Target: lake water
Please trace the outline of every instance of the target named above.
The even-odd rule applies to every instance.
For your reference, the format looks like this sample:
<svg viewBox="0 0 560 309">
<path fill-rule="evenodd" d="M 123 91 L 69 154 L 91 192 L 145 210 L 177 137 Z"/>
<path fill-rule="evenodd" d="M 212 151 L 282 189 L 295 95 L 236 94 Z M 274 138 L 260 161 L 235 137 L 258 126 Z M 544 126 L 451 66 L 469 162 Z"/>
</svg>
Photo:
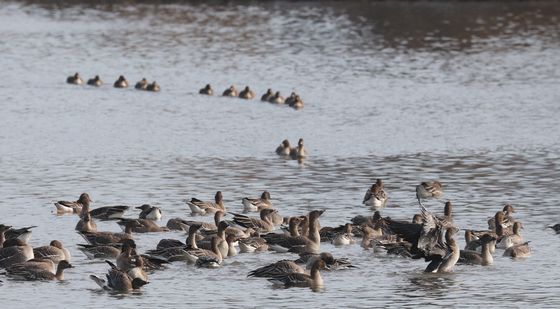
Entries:
<svg viewBox="0 0 560 309">
<path fill-rule="evenodd" d="M 559 271 L 556 256 L 560 246 L 557 236 L 545 226 L 560 222 L 558 203 L 560 199 L 560 135 L 560 69 L 560 8 L 556 2 L 427 2 L 234 2 L 190 3 L 175 2 L 110 4 L 75 1 L 0 1 L 0 66 L 2 73 L 0 113 L 0 208 L 5 212 L 0 222 L 18 227 L 37 224 L 30 242 L 36 247 L 58 238 L 71 249 L 75 268 L 67 271 L 65 282 L 17 282 L 0 275 L 3 306 L 133 307 L 143 305 L 165 307 L 313 307 L 520 306 L 559 307 L 560 299 Z M 452 275 L 424 275 L 425 262 L 365 251 L 358 245 L 338 249 L 324 242 L 321 250 L 349 258 L 359 269 L 324 273 L 325 288 L 317 294 L 306 288 L 276 289 L 266 280 L 246 279 L 247 271 L 292 255 L 271 253 L 243 254 L 225 261 L 224 267 L 216 270 L 198 269 L 178 262 L 150 276 L 150 283 L 139 293 L 124 296 L 103 293 L 87 275 L 107 272 L 106 263 L 87 261 L 76 245 L 84 240 L 74 232 L 76 216 L 55 216 L 52 200 L 75 200 L 82 191 L 91 194 L 94 205 L 154 203 L 164 209 L 163 225 L 170 217 L 190 217 L 183 199 L 193 196 L 208 200 L 221 189 L 228 210 L 240 212 L 242 196 L 257 196 L 265 189 L 271 192 L 273 204 L 284 215 L 296 215 L 318 208 L 327 209 L 320 222 L 324 226 L 343 224 L 355 215 L 372 213 L 360 205 L 364 193 L 376 178 L 383 178 L 390 198 L 383 215 L 406 220 L 418 211 L 413 187 L 423 180 L 439 179 L 445 186 L 445 198 L 455 202 L 456 221 L 461 228 L 486 228 L 486 219 L 508 202 L 516 208 L 515 217 L 525 224 L 524 237 L 532 242 L 533 256 L 520 262 L 501 257 L 499 250 L 491 267 L 458 266 Z M 218 94 L 233 83 L 239 90 L 248 84 L 260 96 L 269 87 L 287 96 L 296 90 L 306 103 L 301 111 L 261 102 L 198 95 L 198 90 L 209 82 Z M 304 163 L 278 158 L 273 150 L 286 137 L 294 144 L 302 136 L 310 156 Z M 110 87 L 121 73 L 132 84 L 144 77 L 162 85 L 160 94 Z M 100 88 L 66 85 L 65 78 L 77 71 L 86 79 L 98 74 L 107 83 Z M 185 238 L 184 233 L 135 235 L 141 251 L 153 248 L 160 238 Z M 115 222 L 99 222 L 99 230 L 119 230 Z M 427 207 L 441 214 L 442 205 L 432 201 Z"/>
</svg>

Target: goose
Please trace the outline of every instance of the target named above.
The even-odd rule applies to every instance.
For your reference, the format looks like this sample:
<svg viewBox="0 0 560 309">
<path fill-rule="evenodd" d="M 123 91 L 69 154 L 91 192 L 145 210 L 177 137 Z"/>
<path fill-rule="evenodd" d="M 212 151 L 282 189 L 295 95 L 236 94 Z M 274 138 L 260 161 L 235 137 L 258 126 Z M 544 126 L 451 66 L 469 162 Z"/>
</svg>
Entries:
<svg viewBox="0 0 560 309">
<path fill-rule="evenodd" d="M 82 193 L 77 201 L 59 201 L 54 203 L 55 206 L 57 210 L 57 213 L 61 214 L 64 213 L 71 213 L 80 214 L 82 210 L 82 207 L 85 205 L 89 206 L 89 205 L 92 201 L 88 194 L 86 193 Z"/>
<path fill-rule="evenodd" d="M 348 222 L 345 226 L 345 230 L 344 233 L 341 233 L 336 236 L 331 242 L 333 245 L 338 246 L 348 245 L 353 244 L 357 241 L 352 237 L 352 224 Z"/>
<path fill-rule="evenodd" d="M 197 199 L 193 197 L 190 201 L 186 201 L 188 205 L 191 210 L 192 214 L 198 214 L 203 215 L 208 214 L 212 214 L 219 210 L 226 211 L 223 202 L 223 197 L 221 191 L 217 191 L 215 195 L 215 201 L 213 202 L 204 201 Z"/>
<path fill-rule="evenodd" d="M 86 212 L 81 218 L 76 225 L 75 230 L 79 232 L 96 232 L 97 230 L 97 226 L 90 214 L 89 212 Z"/>
<path fill-rule="evenodd" d="M 117 233 L 111 232 L 83 232 L 79 233 L 89 244 L 94 245 L 104 245 L 120 243 L 127 239 L 132 239 L 132 231 L 134 227 L 137 227 L 137 221 L 131 221 L 126 224 L 124 232 Z"/>
<path fill-rule="evenodd" d="M 320 243 L 321 239 L 319 231 L 319 217 L 323 214 L 324 210 L 313 210 L 308 214 L 309 220 L 309 230 L 307 236 L 292 236 L 282 239 L 276 240 L 274 244 L 269 244 L 270 248 L 278 252 L 287 252 L 287 251 L 296 253 L 307 252 L 318 253 L 320 248 Z"/>
<path fill-rule="evenodd" d="M 299 265 L 295 262 L 290 260 L 281 260 L 274 263 L 258 268 L 254 270 L 250 271 L 247 277 L 273 277 L 276 275 L 280 275 L 288 273 L 301 273 L 301 274 L 305 273 L 305 269 Z"/>
<path fill-rule="evenodd" d="M 511 246 L 505 250 L 503 256 L 515 258 L 525 258 L 531 256 L 531 250 L 529 246 L 529 242 L 524 242 L 524 243 Z"/>
<path fill-rule="evenodd" d="M 120 292 L 127 293 L 139 289 L 150 282 L 145 281 L 140 278 L 136 278 L 131 280 L 127 273 L 120 270 L 110 261 L 106 260 L 106 262 L 112 267 L 106 275 L 106 280 L 100 278 L 94 275 L 90 275 L 90 278 L 100 286 L 103 290 Z"/>
<path fill-rule="evenodd" d="M 135 266 L 134 264 L 135 262 L 133 258 L 134 252 L 136 248 L 136 243 L 131 239 L 127 239 L 122 242 L 121 249 L 121 253 L 117 256 L 116 260 L 116 264 L 119 269 L 126 272 Z"/>
<path fill-rule="evenodd" d="M 266 242 L 274 251 L 281 252 L 285 252 L 289 249 L 281 246 L 276 246 L 276 244 L 280 244 L 285 242 L 291 237 L 299 237 L 300 235 L 299 230 L 299 226 L 305 216 L 299 217 L 294 216 L 289 218 L 288 234 L 284 233 L 268 233 L 261 236 Z"/>
<path fill-rule="evenodd" d="M 13 277 L 28 280 L 64 280 L 64 269 L 74 268 L 67 260 L 63 260 L 58 263 L 56 273 L 51 272 L 48 268 L 40 267 L 31 267 L 27 268 L 17 267 L 7 269 L 7 274 Z"/>
<path fill-rule="evenodd" d="M 127 274 L 131 280 L 138 278 L 142 279 L 142 280 L 147 282 L 148 280 L 148 276 L 145 271 L 144 260 L 143 256 L 136 255 L 132 257 L 133 264 L 132 266 L 129 270 L 128 268 Z"/>
<path fill-rule="evenodd" d="M 268 102 L 276 104 L 284 104 L 285 101 L 283 95 L 282 97 L 280 93 L 278 90 L 275 94 L 268 99 Z"/>
<path fill-rule="evenodd" d="M 16 239 L 16 238 L 21 240 L 25 243 L 27 243 L 31 237 L 32 233 L 31 229 L 35 228 L 37 226 L 28 226 L 30 227 L 25 227 L 16 229 L 12 228 L 8 228 L 5 232 L 5 239 Z M 0 242 L 0 246 L 1 248 L 1 244 Z"/>
<path fill-rule="evenodd" d="M 261 195 L 261 197 L 259 198 L 253 198 L 245 197 L 242 199 L 242 203 L 244 207 L 244 211 L 248 212 L 253 211 L 259 211 L 265 208 L 272 208 L 272 204 L 270 200 L 270 194 L 268 191 L 264 191 Z"/>
<path fill-rule="evenodd" d="M 331 253 L 327 252 L 321 252 L 320 254 L 314 253 L 304 252 L 306 253 L 300 253 L 298 259 L 293 262 L 300 264 L 306 264 L 306 269 L 311 269 L 316 259 L 322 259 L 325 263 L 325 269 L 330 270 L 340 270 L 352 268 L 357 268 L 356 266 L 352 265 L 350 261 L 346 258 L 335 258 Z"/>
<path fill-rule="evenodd" d="M 29 260 L 34 258 L 33 248 L 29 245 L 28 245 L 21 240 L 16 238 L 17 239 L 11 239 L 4 241 L 3 246 L 0 250 L 0 268 L 5 268 L 10 266 L 14 264 L 25 262 Z"/>
<path fill-rule="evenodd" d="M 70 262 L 71 258 L 70 252 L 63 246 L 61 242 L 57 240 L 52 240 L 48 246 L 37 247 L 33 249 L 33 253 L 35 258 L 48 259 L 52 260 L 54 263 L 58 263 L 63 260 Z"/>
<path fill-rule="evenodd" d="M 523 227 L 522 223 L 518 221 L 516 221 L 513 225 L 513 233 L 509 235 L 505 235 L 498 239 L 496 246 L 497 248 L 506 249 L 514 245 L 516 245 L 524 243 L 523 237 L 520 233 L 520 231 Z"/>
<path fill-rule="evenodd" d="M 289 105 L 290 107 L 295 102 L 296 98 L 296 93 L 294 92 L 292 92 L 289 97 L 288 96 L 285 100 L 285 104 Z"/>
<path fill-rule="evenodd" d="M 186 255 L 188 262 L 193 263 L 197 263 L 198 259 L 202 258 L 204 262 L 208 264 L 212 261 L 217 264 L 221 264 L 223 259 L 220 250 L 218 246 L 220 239 L 217 237 L 212 237 L 211 244 L 212 250 L 200 249 L 201 248 L 196 249 L 186 250 Z M 198 265 L 201 266 L 203 265 Z"/>
<path fill-rule="evenodd" d="M 95 77 L 88 80 L 87 85 L 98 87 L 100 87 L 103 83 L 99 76 L 100 75 L 95 75 Z"/>
<path fill-rule="evenodd" d="M 386 192 L 385 192 L 383 183 L 381 179 L 377 179 L 375 183 L 368 189 L 363 199 L 362 204 L 375 208 L 381 208 L 385 206 L 388 198 Z"/>
<path fill-rule="evenodd" d="M 72 84 L 78 85 L 82 85 L 83 83 L 83 81 L 79 74 L 79 73 L 76 72 L 74 75 L 67 77 L 67 83 Z"/>
<path fill-rule="evenodd" d="M 148 82 L 146 78 L 143 78 L 135 84 L 135 89 L 142 90 L 146 90 L 148 85 Z"/>
<path fill-rule="evenodd" d="M 234 216 L 233 221 L 237 224 L 246 228 L 251 228 L 260 233 L 267 232 L 271 232 L 274 228 L 272 217 L 273 214 L 277 213 L 277 210 L 269 208 L 265 208 L 260 211 L 260 219 L 252 218 L 241 214 L 237 214 L 233 213 Z"/>
<path fill-rule="evenodd" d="M 480 240 L 482 245 L 482 249 L 481 254 L 475 251 L 469 250 L 460 250 L 460 257 L 458 262 L 466 263 L 471 264 L 477 264 L 485 266 L 493 264 L 493 258 L 490 249 L 493 241 L 495 241 L 495 238 L 488 234 L 485 234 Z"/>
<path fill-rule="evenodd" d="M 187 250 L 198 250 L 196 242 L 196 234 L 198 230 L 201 226 L 196 224 L 192 224 L 189 228 L 188 236 L 186 241 L 186 245 L 179 242 L 179 246 L 173 246 L 169 245 L 165 247 L 159 245 L 156 249 L 147 251 L 148 254 L 164 259 L 170 262 L 179 261 L 189 261 L 189 257 L 187 255 Z"/>
<path fill-rule="evenodd" d="M 248 87 L 250 86 L 246 86 L 239 94 L 239 98 L 246 99 L 253 99 L 255 95 L 253 91 Z"/>
<path fill-rule="evenodd" d="M 226 237 L 225 230 L 229 225 L 226 221 L 221 221 L 218 225 L 217 234 L 209 239 L 202 240 L 197 242 L 197 247 L 208 250 L 212 250 L 212 240 L 217 237 L 218 240 L 218 248 L 222 257 L 227 257 L 229 249 Z"/>
<path fill-rule="evenodd" d="M 321 259 L 317 259 L 314 263 L 312 267 L 309 275 L 301 273 L 288 273 L 275 275 L 271 278 L 267 279 L 273 283 L 281 285 L 288 287 L 310 287 L 314 289 L 322 287 L 324 285 L 323 280 L 320 274 L 320 269 L 323 269 L 325 266 L 325 262 Z"/>
<path fill-rule="evenodd" d="M 303 159 L 307 157 L 307 153 L 304 147 L 304 143 L 303 138 L 300 138 L 298 142 L 298 146 L 290 150 L 290 157 L 295 160 L 296 159 Z"/>
<path fill-rule="evenodd" d="M 238 240 L 236 236 L 232 235 L 227 235 L 226 238 L 226 240 L 228 247 L 227 257 L 232 257 L 238 255 L 238 251 L 235 245 L 236 241 Z"/>
<path fill-rule="evenodd" d="M 52 260 L 48 259 L 35 258 L 25 262 L 14 264 L 7 268 L 6 270 L 8 271 L 12 270 L 12 271 L 32 269 L 33 268 L 38 269 L 47 270 L 53 273 L 57 272 L 56 271 L 56 266 L 54 262 Z"/>
<path fill-rule="evenodd" d="M 508 230 L 512 229 L 515 222 L 515 220 L 512 216 L 512 214 L 516 211 L 512 208 L 514 207 L 509 204 L 507 204 L 503 207 L 502 211 L 504 215 L 502 221 L 502 227 L 507 229 Z M 496 230 L 495 217 L 491 217 L 493 218 L 488 219 L 488 228 L 493 231 L 495 231 Z"/>
<path fill-rule="evenodd" d="M 199 94 L 208 95 L 213 95 L 213 90 L 210 84 L 207 84 L 205 87 L 199 90 Z"/>
<path fill-rule="evenodd" d="M 120 75 L 118 79 L 114 82 L 114 87 L 117 88 L 126 88 L 128 87 L 128 83 L 124 76 L 122 75 Z"/>
<path fill-rule="evenodd" d="M 268 244 L 266 240 L 260 237 L 259 237 L 257 232 L 254 233 L 256 234 L 252 236 L 247 238 L 241 239 L 238 240 L 240 250 L 242 253 L 246 253 L 259 252 L 267 251 L 269 248 Z"/>
<path fill-rule="evenodd" d="M 291 150 L 289 141 L 286 139 L 282 141 L 282 142 L 276 149 L 276 154 L 286 157 L 290 155 L 290 150 Z"/>
<path fill-rule="evenodd" d="M 162 215 L 161 209 L 158 207 L 152 206 L 148 204 L 143 204 L 143 205 L 136 207 L 136 209 L 140 209 L 141 213 L 139 214 L 139 218 L 142 219 L 147 219 L 156 221 L 161 219 Z"/>
<path fill-rule="evenodd" d="M 261 101 L 267 102 L 270 98 L 274 95 L 272 89 L 268 88 L 267 92 L 262 95 L 261 97 Z"/>
<path fill-rule="evenodd" d="M 78 244 L 78 249 L 84 253 L 88 259 L 113 259 L 118 257 L 121 251 L 117 244 L 113 245 L 96 245 L 82 244 Z"/>
<path fill-rule="evenodd" d="M 157 225 L 153 220 L 145 219 L 134 219 L 122 218 L 116 223 L 122 227 L 126 227 L 128 225 L 133 224 L 132 232 L 137 233 L 163 232 L 169 231 L 169 228 Z"/>
<path fill-rule="evenodd" d="M 294 101 L 289 106 L 297 110 L 302 109 L 304 107 L 304 103 L 300 96 L 298 95 L 296 95 Z"/>
<path fill-rule="evenodd" d="M 222 94 L 222 96 L 235 97 L 239 96 L 238 95 L 238 93 L 235 87 L 233 85 L 231 86 L 225 90 L 224 91 Z"/>
<path fill-rule="evenodd" d="M 89 212 L 92 218 L 100 219 L 105 220 L 115 219 L 119 219 L 123 217 L 125 211 L 129 209 L 129 206 L 117 205 L 119 206 L 106 206 L 97 208 L 90 211 Z"/>
<path fill-rule="evenodd" d="M 155 92 L 159 92 L 161 89 L 160 85 L 155 81 L 150 84 L 148 84 L 146 90 L 149 91 Z"/>
<path fill-rule="evenodd" d="M 443 194 L 443 190 L 442 185 L 439 181 L 430 181 L 428 182 L 423 182 L 419 185 L 416 188 L 416 192 L 417 198 L 418 200 L 425 199 L 434 198 L 438 199 L 441 198 Z"/>
</svg>

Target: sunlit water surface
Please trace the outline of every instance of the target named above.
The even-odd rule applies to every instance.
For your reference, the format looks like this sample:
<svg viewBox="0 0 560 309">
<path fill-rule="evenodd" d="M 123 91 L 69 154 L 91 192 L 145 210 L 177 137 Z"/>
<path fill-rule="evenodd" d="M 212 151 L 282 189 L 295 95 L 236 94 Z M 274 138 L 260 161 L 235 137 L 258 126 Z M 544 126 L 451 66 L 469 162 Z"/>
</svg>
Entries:
<svg viewBox="0 0 560 309">
<path fill-rule="evenodd" d="M 534 305 L 556 307 L 560 304 L 559 270 L 557 266 L 558 237 L 546 226 L 560 221 L 557 204 L 560 199 L 559 138 L 559 9 L 555 2 L 477 3 L 253 2 L 238 4 L 86 4 L 76 1 L 58 3 L 0 2 L 0 64 L 3 80 L 0 84 L 0 208 L 4 213 L 0 222 L 16 226 L 37 225 L 30 243 L 36 247 L 58 238 L 71 249 L 75 268 L 67 271 L 65 282 L 20 282 L 0 276 L 3 306 L 69 307 L 237 307 L 382 307 L 468 305 L 489 307 Z M 321 249 L 349 258 L 359 269 L 324 273 L 325 287 L 318 293 L 302 288 L 276 289 L 267 280 L 246 278 L 247 271 L 291 255 L 267 253 L 243 254 L 225 261 L 221 269 L 208 270 L 177 263 L 150 276 L 150 283 L 139 293 L 123 296 L 102 292 L 87 275 L 105 273 L 107 264 L 87 261 L 75 245 L 84 241 L 73 230 L 78 217 L 53 215 L 52 200 L 76 199 L 80 192 L 89 192 L 95 205 L 152 203 L 164 208 L 163 225 L 170 217 L 189 217 L 183 198 L 211 199 L 217 189 L 223 191 L 227 210 L 241 212 L 241 198 L 270 190 L 274 206 L 284 215 L 296 215 L 318 208 L 327 209 L 320 222 L 323 226 L 343 224 L 355 215 L 372 213 L 359 204 L 367 188 L 377 178 L 384 179 L 390 199 L 383 215 L 406 220 L 418 211 L 413 189 L 421 180 L 438 179 L 445 185 L 445 196 L 456 204 L 456 222 L 463 228 L 485 229 L 485 220 L 506 203 L 512 203 L 525 226 L 524 237 L 532 243 L 533 257 L 517 262 L 497 254 L 491 267 L 458 266 L 452 275 L 424 275 L 425 263 L 366 251 L 357 245 L 338 249 L 325 243 Z M 300 111 L 260 102 L 197 95 L 198 89 L 210 82 L 219 93 L 233 83 L 239 88 L 249 85 L 260 95 L 269 87 L 286 95 L 295 90 L 302 96 L 306 107 Z M 311 157 L 301 164 L 276 157 L 273 150 L 286 137 L 294 144 L 302 136 Z M 121 73 L 134 83 L 144 77 L 162 84 L 161 94 L 110 87 Z M 86 79 L 98 74 L 107 84 L 99 88 L 65 85 L 65 77 L 79 71 Z M 154 247 L 160 238 L 186 238 L 181 232 L 135 236 L 142 251 Z M 114 222 L 99 222 L 99 230 L 119 230 Z M 431 201 L 428 208 L 440 214 L 443 205 Z"/>
</svg>

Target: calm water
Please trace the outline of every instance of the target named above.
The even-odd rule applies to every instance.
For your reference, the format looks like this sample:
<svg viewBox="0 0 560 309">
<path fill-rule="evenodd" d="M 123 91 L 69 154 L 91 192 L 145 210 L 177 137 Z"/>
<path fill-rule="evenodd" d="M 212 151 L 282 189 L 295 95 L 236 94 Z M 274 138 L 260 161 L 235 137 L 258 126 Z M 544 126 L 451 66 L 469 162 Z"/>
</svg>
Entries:
<svg viewBox="0 0 560 309">
<path fill-rule="evenodd" d="M 560 271 L 557 266 L 558 237 L 545 227 L 560 220 L 559 118 L 560 8 L 555 2 L 505 3 L 457 3 L 273 2 L 205 5 L 184 3 L 95 5 L 72 1 L 58 3 L 0 2 L 0 65 L 3 81 L 0 86 L 0 208 L 5 212 L 0 222 L 16 226 L 37 225 L 30 243 L 36 247 L 58 238 L 73 252 L 75 269 L 68 270 L 65 282 L 41 283 L 12 281 L 2 276 L 2 301 L 9 307 L 42 303 L 46 307 L 72 306 L 93 307 L 127 307 L 150 304 L 172 309 L 180 305 L 195 307 L 382 307 L 462 305 L 559 307 L 560 303 Z M 193 196 L 209 200 L 220 189 L 230 211 L 241 211 L 241 198 L 270 190 L 274 205 L 285 215 L 300 214 L 319 207 L 327 210 L 321 219 L 322 226 L 343 224 L 355 215 L 372 213 L 359 205 L 367 188 L 378 177 L 384 179 L 391 200 L 382 214 L 405 219 L 417 212 L 413 187 L 422 180 L 439 179 L 445 184 L 445 196 L 456 203 L 456 220 L 461 227 L 483 229 L 487 218 L 508 202 L 517 207 L 516 217 L 525 223 L 524 237 L 532 241 L 533 257 L 518 262 L 496 255 L 493 267 L 458 266 L 452 275 L 424 275 L 425 263 L 375 254 L 356 245 L 339 249 L 323 243 L 322 249 L 350 259 L 359 270 L 324 273 L 325 287 L 319 294 L 307 289 L 276 289 L 266 280 L 246 279 L 247 271 L 291 255 L 267 253 L 242 255 L 226 260 L 222 269 L 208 270 L 175 263 L 167 270 L 153 274 L 141 293 L 123 296 L 103 293 L 87 275 L 105 273 L 105 263 L 88 261 L 74 246 L 84 241 L 74 231 L 76 216 L 54 216 L 52 200 L 76 199 L 80 192 L 89 192 L 95 205 L 155 203 L 164 209 L 163 225 L 169 218 L 190 216 L 183 199 Z M 260 95 L 269 87 L 287 95 L 294 90 L 302 95 L 306 107 L 301 112 L 260 102 L 197 95 L 197 91 L 208 82 L 219 92 L 233 84 L 240 88 L 249 85 Z M 277 158 L 273 150 L 285 137 L 294 143 L 303 136 L 311 157 L 302 164 Z M 161 94 L 111 88 L 112 82 L 123 73 L 132 84 L 144 77 L 162 84 Z M 77 71 L 86 79 L 98 74 L 107 84 L 97 89 L 64 84 L 65 78 Z M 140 250 L 151 249 L 162 237 L 186 238 L 182 233 L 136 235 Z M 99 230 L 119 230 L 114 222 L 99 222 Z M 435 212 L 441 212 L 441 205 L 434 201 L 428 205 Z"/>
</svg>

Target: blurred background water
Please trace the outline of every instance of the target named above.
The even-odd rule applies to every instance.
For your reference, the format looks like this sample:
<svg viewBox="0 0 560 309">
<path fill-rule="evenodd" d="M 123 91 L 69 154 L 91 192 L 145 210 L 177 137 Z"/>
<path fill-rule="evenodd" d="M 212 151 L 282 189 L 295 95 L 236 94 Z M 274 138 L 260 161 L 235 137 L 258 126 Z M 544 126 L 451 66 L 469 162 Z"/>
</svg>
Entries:
<svg viewBox="0 0 560 309">
<path fill-rule="evenodd" d="M 0 1 L 0 66 L 3 78 L 0 87 L 0 208 L 5 212 L 0 222 L 16 226 L 37 225 L 30 243 L 36 247 L 58 238 L 72 250 L 75 268 L 68 271 L 64 282 L 44 283 L 19 282 L 2 278 L 3 302 L 9 307 L 23 305 L 100 307 L 105 306 L 128 307 L 144 304 L 173 308 L 181 304 L 196 307 L 322 307 L 488 306 L 559 306 L 559 286 L 555 255 L 558 251 L 557 237 L 546 226 L 560 221 L 556 204 L 560 197 L 559 143 L 560 7 L 554 2 L 378 2 L 356 1 L 174 2 Z M 462 228 L 485 228 L 486 219 L 507 203 L 513 204 L 534 250 L 532 258 L 519 262 L 497 256 L 493 267 L 458 266 L 455 273 L 438 277 L 423 274 L 424 262 L 387 257 L 353 246 L 339 249 L 325 243 L 321 249 L 350 258 L 359 270 L 324 273 L 325 287 L 320 294 L 307 289 L 274 289 L 268 281 L 244 278 L 249 270 L 291 255 L 267 253 L 229 258 L 222 269 L 208 271 L 177 263 L 165 271 L 154 273 L 141 293 L 122 297 L 101 292 L 87 275 L 107 271 L 104 263 L 91 263 L 75 248 L 82 238 L 73 231 L 77 216 L 54 216 L 52 200 L 75 200 L 81 192 L 89 192 L 96 206 L 121 203 L 134 205 L 149 202 L 164 208 L 163 225 L 169 218 L 190 216 L 182 200 L 193 196 L 208 200 L 221 189 L 228 211 L 241 211 L 241 197 L 258 195 L 265 189 L 271 192 L 274 206 L 284 215 L 295 215 L 319 208 L 327 209 L 321 220 L 322 226 L 343 224 L 355 215 L 372 213 L 360 204 L 364 193 L 376 178 L 384 179 L 390 198 L 383 215 L 405 219 L 417 212 L 413 187 L 422 180 L 439 179 L 445 185 L 445 197 L 456 204 L 456 220 Z M 248 84 L 260 96 L 269 87 L 287 96 L 294 90 L 302 96 L 306 106 L 300 111 L 261 102 L 199 95 L 197 90 L 210 82 L 218 94 L 231 85 L 241 88 Z M 301 136 L 311 157 L 301 164 L 277 157 L 273 149 L 287 137 L 294 145 Z M 162 84 L 161 93 L 112 88 L 113 81 L 122 73 L 132 84 L 144 77 Z M 67 85 L 64 79 L 77 71 L 86 79 L 98 75 L 107 83 L 100 88 Z M 161 237 L 185 238 L 182 233 L 136 235 L 141 251 L 152 248 Z M 119 230 L 114 222 L 100 222 L 99 230 Z M 430 203 L 433 212 L 443 211 L 438 203 Z"/>
</svg>

